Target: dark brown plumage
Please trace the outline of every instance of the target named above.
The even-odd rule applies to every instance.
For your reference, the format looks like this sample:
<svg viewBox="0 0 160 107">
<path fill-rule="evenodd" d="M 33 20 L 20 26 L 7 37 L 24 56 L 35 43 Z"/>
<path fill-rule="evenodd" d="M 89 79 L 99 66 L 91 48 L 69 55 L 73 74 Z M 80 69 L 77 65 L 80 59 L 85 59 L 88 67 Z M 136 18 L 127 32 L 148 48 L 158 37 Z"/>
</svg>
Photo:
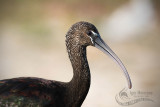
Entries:
<svg viewBox="0 0 160 107">
<path fill-rule="evenodd" d="M 130 79 L 123 65 L 116 55 L 113 52 L 103 41 L 100 37 L 98 31 L 94 25 L 87 22 L 82 21 L 75 24 L 70 28 L 66 35 L 66 45 L 68 53 L 73 69 L 73 73 L 74 73 L 73 77 L 71 81 L 66 83 L 57 81 L 49 80 L 38 78 L 25 77 L 17 78 L 2 80 L 0 82 L 0 106 L 2 107 L 7 105 L 8 106 L 28 107 L 80 107 L 82 104 L 88 92 L 90 85 L 90 72 L 87 60 L 86 53 L 86 47 L 90 45 L 98 48 L 112 56 L 120 65 L 124 71 L 127 78 L 129 87 L 131 87 L 131 84 Z"/>
</svg>

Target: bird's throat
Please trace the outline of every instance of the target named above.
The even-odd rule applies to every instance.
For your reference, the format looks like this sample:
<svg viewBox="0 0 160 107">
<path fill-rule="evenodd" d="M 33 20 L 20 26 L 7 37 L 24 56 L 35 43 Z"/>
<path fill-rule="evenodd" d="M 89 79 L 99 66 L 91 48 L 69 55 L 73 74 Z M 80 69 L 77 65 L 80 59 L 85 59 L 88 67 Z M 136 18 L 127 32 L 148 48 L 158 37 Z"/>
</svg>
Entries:
<svg viewBox="0 0 160 107">
<path fill-rule="evenodd" d="M 78 46 L 74 47 L 70 47 L 70 49 L 68 51 L 69 57 L 71 61 L 73 69 L 73 77 L 71 81 L 69 82 L 69 86 L 73 88 L 68 90 L 71 92 L 69 92 L 71 97 L 73 98 L 70 98 L 74 100 L 72 101 L 76 104 L 75 102 L 77 102 L 77 105 L 81 105 L 83 102 L 88 92 L 90 85 L 90 72 L 87 59 L 86 54 L 86 47 L 84 46 Z"/>
</svg>

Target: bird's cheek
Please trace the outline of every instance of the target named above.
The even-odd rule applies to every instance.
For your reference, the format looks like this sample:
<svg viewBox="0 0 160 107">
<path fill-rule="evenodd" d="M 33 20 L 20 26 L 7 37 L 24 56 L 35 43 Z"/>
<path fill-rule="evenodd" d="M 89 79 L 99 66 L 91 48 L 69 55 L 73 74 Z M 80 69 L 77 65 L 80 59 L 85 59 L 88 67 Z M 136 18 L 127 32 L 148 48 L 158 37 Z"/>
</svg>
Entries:
<svg viewBox="0 0 160 107">
<path fill-rule="evenodd" d="M 90 45 L 92 46 L 93 44 L 91 39 L 89 38 L 87 38 L 85 39 L 87 46 Z"/>
<path fill-rule="evenodd" d="M 94 41 L 90 36 L 89 45 L 94 46 Z"/>
</svg>

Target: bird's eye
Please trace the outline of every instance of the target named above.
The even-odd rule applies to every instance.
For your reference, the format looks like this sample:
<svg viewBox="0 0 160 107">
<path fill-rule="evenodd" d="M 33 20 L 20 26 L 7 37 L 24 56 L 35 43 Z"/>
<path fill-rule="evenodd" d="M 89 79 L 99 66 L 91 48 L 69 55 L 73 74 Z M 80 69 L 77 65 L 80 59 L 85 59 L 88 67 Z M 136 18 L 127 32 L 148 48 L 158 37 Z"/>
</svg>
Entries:
<svg viewBox="0 0 160 107">
<path fill-rule="evenodd" d="M 93 32 L 89 31 L 88 30 L 87 35 L 91 36 L 93 34 L 91 33 Z"/>
</svg>

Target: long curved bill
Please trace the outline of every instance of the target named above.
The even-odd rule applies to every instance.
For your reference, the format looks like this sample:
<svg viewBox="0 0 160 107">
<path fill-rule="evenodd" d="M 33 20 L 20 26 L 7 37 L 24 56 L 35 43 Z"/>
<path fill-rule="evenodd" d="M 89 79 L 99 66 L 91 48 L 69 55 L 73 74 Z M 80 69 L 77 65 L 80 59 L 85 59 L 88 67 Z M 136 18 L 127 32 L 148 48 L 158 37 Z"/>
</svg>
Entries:
<svg viewBox="0 0 160 107">
<path fill-rule="evenodd" d="M 128 84 L 128 88 L 131 89 L 132 87 L 132 85 L 131 80 L 126 68 L 125 67 L 121 61 L 118 57 L 111 49 L 101 38 L 99 35 L 96 39 L 95 37 L 95 47 L 99 49 L 105 53 L 106 54 L 110 56 L 116 61 L 123 71 L 126 78 Z"/>
</svg>

